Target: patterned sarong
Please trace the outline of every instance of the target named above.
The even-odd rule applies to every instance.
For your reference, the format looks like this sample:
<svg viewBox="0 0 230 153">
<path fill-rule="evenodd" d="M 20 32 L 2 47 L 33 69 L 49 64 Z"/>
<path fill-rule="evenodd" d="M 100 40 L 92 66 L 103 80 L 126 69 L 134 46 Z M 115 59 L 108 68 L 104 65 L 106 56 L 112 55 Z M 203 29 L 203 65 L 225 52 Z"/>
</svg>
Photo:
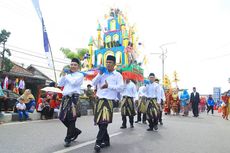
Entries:
<svg viewBox="0 0 230 153">
<path fill-rule="evenodd" d="M 136 114 L 134 106 L 133 98 L 131 97 L 124 96 L 121 102 L 121 115 L 124 116 L 135 116 Z"/>
<path fill-rule="evenodd" d="M 69 120 L 76 120 L 76 119 L 79 115 L 77 114 L 80 114 L 80 107 L 79 94 L 72 94 L 72 96 L 68 96 L 68 95 L 63 97 L 62 100 L 61 104 L 60 109 L 59 119 L 63 121 L 66 119 Z"/>
<path fill-rule="evenodd" d="M 100 99 L 96 102 L 94 112 L 94 120 L 95 124 L 110 123 L 112 123 L 113 115 L 113 100 L 110 100 L 103 98 L 101 99 Z"/>
<path fill-rule="evenodd" d="M 147 107 L 146 102 L 147 98 L 143 96 L 139 98 L 138 107 L 137 108 L 137 112 L 146 113 L 147 111 Z"/>
<path fill-rule="evenodd" d="M 156 98 L 147 98 L 146 104 L 147 106 L 147 119 L 157 119 L 159 116 L 160 110 L 156 100 Z"/>
</svg>

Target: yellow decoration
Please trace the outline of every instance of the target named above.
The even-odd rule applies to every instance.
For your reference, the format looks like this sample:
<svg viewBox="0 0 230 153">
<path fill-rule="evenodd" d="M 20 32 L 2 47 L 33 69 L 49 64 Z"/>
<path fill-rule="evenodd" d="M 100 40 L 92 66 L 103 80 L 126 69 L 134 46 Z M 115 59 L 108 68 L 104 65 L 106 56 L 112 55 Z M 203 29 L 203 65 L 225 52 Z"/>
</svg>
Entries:
<svg viewBox="0 0 230 153">
<path fill-rule="evenodd" d="M 166 75 L 165 74 L 163 84 L 166 89 L 170 89 L 171 87 L 171 82 L 168 76 Z"/>
<path fill-rule="evenodd" d="M 93 50 L 93 46 L 91 45 L 89 45 L 89 53 L 90 57 L 88 62 L 89 64 L 89 69 L 93 68 L 92 67 L 92 62 Z"/>
</svg>

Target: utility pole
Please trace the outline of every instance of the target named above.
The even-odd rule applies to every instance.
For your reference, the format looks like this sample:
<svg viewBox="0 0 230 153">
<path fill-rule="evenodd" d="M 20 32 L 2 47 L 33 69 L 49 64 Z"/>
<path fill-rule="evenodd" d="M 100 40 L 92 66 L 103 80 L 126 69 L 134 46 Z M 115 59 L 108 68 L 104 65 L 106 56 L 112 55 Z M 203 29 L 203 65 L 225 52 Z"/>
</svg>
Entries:
<svg viewBox="0 0 230 153">
<path fill-rule="evenodd" d="M 167 43 L 160 45 L 160 47 L 162 51 L 161 53 L 149 53 L 152 54 L 156 54 L 160 55 L 160 57 L 162 61 L 162 84 L 163 86 L 164 78 L 164 74 L 165 64 L 165 60 L 167 56 L 166 57 L 167 52 L 167 48 L 164 49 L 164 46 L 172 44 L 175 44 L 177 42 L 170 42 L 168 43 Z"/>
<path fill-rule="evenodd" d="M 162 52 L 160 57 L 162 60 L 162 83 L 164 79 L 164 69 L 165 67 L 164 62 L 167 56 L 166 57 L 167 52 L 167 48 L 164 50 L 161 46 Z"/>
</svg>

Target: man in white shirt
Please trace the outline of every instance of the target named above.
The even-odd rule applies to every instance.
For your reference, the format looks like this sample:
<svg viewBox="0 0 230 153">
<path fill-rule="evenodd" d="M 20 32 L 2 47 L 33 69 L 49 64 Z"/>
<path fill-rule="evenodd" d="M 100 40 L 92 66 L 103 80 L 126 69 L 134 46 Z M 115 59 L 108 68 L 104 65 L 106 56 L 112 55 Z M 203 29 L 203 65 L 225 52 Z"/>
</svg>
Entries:
<svg viewBox="0 0 230 153">
<path fill-rule="evenodd" d="M 65 140 L 65 147 L 69 147 L 71 143 L 71 141 L 74 141 L 82 131 L 75 127 L 76 118 L 79 116 L 80 111 L 79 107 L 80 105 L 79 96 L 80 92 L 80 88 L 83 83 L 84 75 L 78 71 L 80 67 L 80 62 L 77 58 L 73 58 L 70 65 L 70 72 L 69 74 L 63 73 L 63 75 L 60 80 L 57 86 L 64 87 L 62 94 L 63 94 L 62 102 L 61 102 L 59 118 L 62 122 L 67 128 L 67 132 L 64 142 Z"/>
<path fill-rule="evenodd" d="M 128 79 L 124 81 L 126 82 L 126 83 L 122 92 L 123 100 L 122 98 L 121 105 L 121 112 L 122 120 L 123 122 L 121 127 L 120 128 L 122 129 L 127 128 L 126 123 L 127 122 L 126 117 L 127 116 L 129 117 L 130 127 L 133 128 L 134 117 L 136 114 L 134 106 L 134 99 L 137 95 L 137 91 L 136 86 L 132 81 L 129 80 L 131 79 Z"/>
<path fill-rule="evenodd" d="M 149 124 L 149 129 L 148 127 L 147 131 L 153 131 L 153 127 L 156 131 L 158 128 L 157 123 L 158 125 L 159 111 L 159 107 L 157 103 L 161 103 L 161 93 L 160 88 L 158 84 L 154 82 L 155 80 L 155 75 L 154 73 L 150 73 L 149 76 L 150 84 L 147 84 L 145 90 L 144 90 L 146 94 L 147 100 L 146 104 L 147 106 L 147 117 Z"/>
<path fill-rule="evenodd" d="M 115 64 L 116 60 L 114 56 L 108 55 L 106 61 L 106 68 L 108 68 L 104 71 L 101 70 L 99 74 L 92 80 L 92 84 L 97 87 L 97 92 L 96 94 L 99 99 L 96 103 L 94 118 L 95 124 L 97 124 L 99 128 L 99 131 L 97 135 L 97 138 L 94 149 L 97 153 L 102 148 L 108 146 L 110 146 L 110 140 L 107 129 L 109 123 L 112 123 L 113 113 L 113 103 L 117 98 L 117 94 L 122 91 L 123 83 L 123 78 L 121 74 L 114 69 Z"/>
<path fill-rule="evenodd" d="M 159 84 L 159 79 L 155 79 L 155 82 L 159 85 L 161 94 L 160 93 L 161 97 L 161 102 L 159 103 L 158 104 L 160 110 L 159 119 L 160 125 L 163 125 L 162 118 L 163 109 L 162 109 L 164 105 L 165 100 L 165 98 L 166 100 L 165 95 L 163 87 Z"/>
<path fill-rule="evenodd" d="M 146 107 L 147 109 L 146 104 L 146 96 L 144 91 L 145 87 L 145 85 L 144 85 L 140 87 L 138 91 L 138 99 L 137 114 L 137 121 L 134 122 L 137 123 L 141 121 L 141 114 L 143 114 L 142 121 L 143 124 L 146 124 Z"/>
</svg>

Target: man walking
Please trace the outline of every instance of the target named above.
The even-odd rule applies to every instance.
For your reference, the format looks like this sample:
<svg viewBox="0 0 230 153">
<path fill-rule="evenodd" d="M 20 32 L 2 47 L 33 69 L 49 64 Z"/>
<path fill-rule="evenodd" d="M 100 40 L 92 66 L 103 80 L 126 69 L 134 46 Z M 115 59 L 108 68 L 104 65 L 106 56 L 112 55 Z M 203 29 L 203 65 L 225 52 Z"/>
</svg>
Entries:
<svg viewBox="0 0 230 153">
<path fill-rule="evenodd" d="M 156 83 L 155 82 L 155 75 L 154 73 L 150 73 L 149 76 L 150 84 L 146 85 L 146 89 L 145 89 L 147 100 L 146 104 L 147 106 L 147 117 L 149 124 L 149 129 L 148 127 L 147 131 L 153 131 L 153 127 L 156 130 L 158 130 L 158 122 L 160 110 L 158 104 L 161 103 L 161 95 L 160 86 Z"/>
<path fill-rule="evenodd" d="M 69 74 L 63 73 L 63 75 L 60 80 L 57 86 L 64 87 L 63 92 L 63 96 L 60 108 L 60 111 L 59 118 L 62 122 L 67 128 L 67 133 L 65 139 L 64 138 L 65 143 L 64 147 L 69 147 L 71 143 L 71 141 L 73 141 L 77 138 L 80 133 L 81 135 L 81 130 L 75 127 L 75 123 L 80 110 L 79 109 L 79 102 L 80 88 L 83 83 L 83 78 L 84 78 L 83 74 L 78 71 L 80 67 L 80 62 L 77 58 L 73 58 L 70 65 L 70 72 Z"/>
<path fill-rule="evenodd" d="M 146 103 L 146 95 L 144 91 L 145 89 L 145 85 L 144 85 L 140 87 L 138 91 L 138 97 L 137 112 L 137 121 L 134 122 L 137 123 L 141 121 L 141 114 L 143 114 L 142 117 L 142 123 L 145 124 L 146 124 L 146 110 L 147 112 L 146 108 L 147 110 Z"/>
<path fill-rule="evenodd" d="M 95 124 L 97 124 L 99 128 L 94 149 L 97 152 L 99 152 L 101 148 L 105 147 L 110 146 L 110 140 L 109 135 L 107 129 L 109 123 L 112 123 L 113 115 L 113 104 L 117 97 L 118 92 L 121 92 L 123 87 L 123 78 L 121 74 L 114 69 L 116 61 L 115 57 L 111 55 L 108 55 L 106 61 L 106 70 L 100 70 L 100 73 L 92 80 L 92 84 L 96 87 L 97 87 L 97 92 L 96 94 L 98 98 L 98 100 L 96 103 L 94 118 Z"/>
<path fill-rule="evenodd" d="M 124 89 L 122 93 L 123 98 L 121 104 L 121 112 L 122 120 L 123 122 L 121 127 L 120 128 L 122 129 L 127 128 L 126 123 L 127 122 L 126 117 L 127 116 L 129 117 L 130 127 L 133 128 L 134 117 L 136 114 L 134 106 L 134 99 L 137 95 L 137 91 L 136 86 L 132 81 L 129 80 L 131 79 L 129 79 L 125 80 L 126 83 Z"/>
<path fill-rule="evenodd" d="M 159 84 L 159 79 L 155 79 L 155 81 L 159 86 L 160 90 L 161 100 L 159 104 L 158 102 L 159 111 L 160 111 L 159 115 L 159 119 L 160 125 L 163 125 L 162 118 L 163 108 L 166 97 L 165 99 L 165 93 L 163 88 L 162 85 Z"/>
<path fill-rule="evenodd" d="M 193 87 L 193 92 L 191 93 L 190 100 L 191 105 L 192 103 L 192 108 L 194 117 L 198 117 L 199 115 L 198 106 L 200 102 L 200 96 L 198 92 L 196 92 L 196 87 Z"/>
</svg>

